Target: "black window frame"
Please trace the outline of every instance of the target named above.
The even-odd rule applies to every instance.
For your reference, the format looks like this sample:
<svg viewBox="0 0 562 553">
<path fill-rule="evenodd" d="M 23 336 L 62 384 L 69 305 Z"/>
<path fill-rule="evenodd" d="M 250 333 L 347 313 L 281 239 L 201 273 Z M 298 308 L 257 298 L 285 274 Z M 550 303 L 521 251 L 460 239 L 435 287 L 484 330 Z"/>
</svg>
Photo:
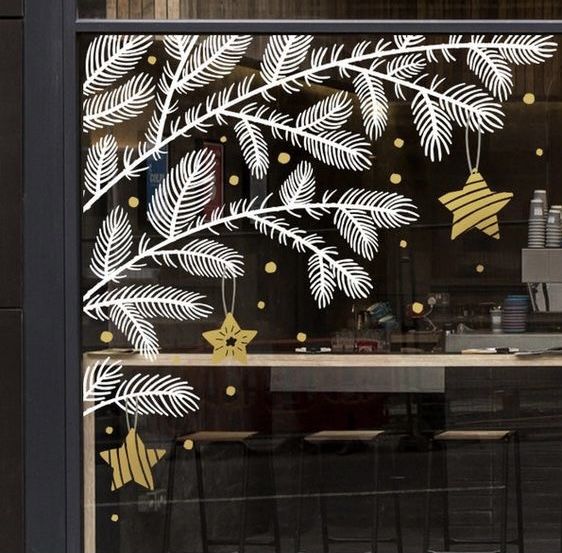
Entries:
<svg viewBox="0 0 562 553">
<path fill-rule="evenodd" d="M 27 0 L 25 8 L 24 47 L 24 348 L 25 414 L 25 551 L 29 553 L 80 553 L 83 549 L 82 439 L 80 352 L 80 209 L 78 72 L 76 50 L 79 35 L 86 33 L 268 33 L 322 33 L 326 34 L 377 33 L 527 33 L 562 34 L 562 20 L 287 20 L 155 20 L 129 21 L 76 19 L 76 0 Z"/>
</svg>

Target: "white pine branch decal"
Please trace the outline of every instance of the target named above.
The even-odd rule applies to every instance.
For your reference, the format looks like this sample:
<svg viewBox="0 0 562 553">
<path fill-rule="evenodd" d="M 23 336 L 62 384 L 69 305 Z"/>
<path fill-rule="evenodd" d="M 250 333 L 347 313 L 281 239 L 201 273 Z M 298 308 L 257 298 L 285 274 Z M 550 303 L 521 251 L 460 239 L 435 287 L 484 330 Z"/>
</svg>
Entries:
<svg viewBox="0 0 562 553">
<path fill-rule="evenodd" d="M 303 161 L 298 164 L 296 168 L 288 177 L 281 186 L 279 193 L 280 198 L 283 204 L 287 206 L 291 206 L 304 205 L 313 201 L 316 183 L 312 167 L 310 163 Z"/>
<path fill-rule="evenodd" d="M 212 35 L 195 45 L 196 37 L 185 38 L 173 35 L 165 41 L 166 53 L 177 62 L 175 71 L 168 61 L 160 81 L 156 105 L 147 133 L 148 147 L 139 148 L 137 157 L 128 156 L 121 171 L 108 180 L 87 199 L 83 209 L 87 210 L 122 179 L 137 175 L 146 167 L 146 161 L 162 152 L 165 146 L 180 137 L 191 137 L 194 131 L 205 132 L 214 124 L 228 124 L 228 117 L 236 119 L 239 132 L 243 132 L 246 160 L 255 176 L 267 171 L 266 150 L 260 140 L 260 126 L 268 124 L 274 134 L 311 153 L 323 162 L 341 169 L 364 170 L 370 168 L 369 145 L 361 136 L 344 129 L 346 109 L 342 110 L 339 126 L 329 120 L 317 134 L 310 120 L 301 129 L 292 127 L 296 119 L 282 113 L 276 121 L 271 109 L 268 117 L 257 103 L 262 97 L 271 100 L 277 88 L 286 93 L 298 92 L 302 87 L 324 82 L 335 69 L 345 79 L 353 79 L 366 132 L 370 139 L 377 139 L 386 127 L 388 96 L 384 85 L 390 84 L 398 98 L 411 102 L 417 116 L 416 127 L 420 132 L 424 152 L 431 160 L 439 160 L 450 151 L 452 136 L 447 129 L 452 123 L 481 132 L 492 132 L 503 127 L 503 112 L 498 101 L 506 98 L 513 86 L 510 64 L 542 63 L 552 56 L 557 46 L 551 36 L 531 35 L 501 35 L 490 38 L 474 36 L 467 40 L 461 35 L 454 35 L 444 43 L 428 44 L 422 35 L 396 35 L 392 42 L 383 38 L 373 45 L 367 41 L 360 42 L 346 55 L 342 44 L 312 49 L 311 35 L 274 35 L 268 41 L 260 66 L 260 73 L 264 84 L 257 86 L 247 77 L 217 93 L 212 93 L 203 103 L 191 107 L 181 116 L 170 122 L 170 135 L 165 137 L 163 133 L 169 115 L 179 109 L 174 95 L 188 92 L 231 74 L 247 50 L 252 37 L 244 35 Z M 127 96 L 123 86 L 85 100 L 84 127 L 86 131 L 106 125 L 114 125 L 136 115 L 145 108 L 152 93 L 148 87 L 142 101 L 119 102 L 119 96 Z M 461 83 L 446 87 L 440 77 L 429 78 L 422 74 L 429 63 L 437 62 L 439 53 L 445 62 L 455 62 L 455 53 L 467 53 L 467 63 L 491 93 L 472 84 Z M 314 112 L 304 110 L 301 120 Z M 338 142 L 343 146 L 338 150 L 333 145 Z M 428 127 L 426 117 L 433 121 Z"/>
<path fill-rule="evenodd" d="M 136 350 L 149 359 L 154 360 L 158 354 L 159 344 L 154 325 L 145 318 L 136 304 L 130 303 L 116 303 L 109 309 L 109 318 L 115 325 L 128 339 Z"/>
<path fill-rule="evenodd" d="M 86 54 L 85 69 L 86 74 L 82 89 L 85 96 L 89 96 L 103 90 L 111 85 L 128 73 L 133 70 L 152 43 L 152 37 L 143 35 L 127 35 L 123 36 L 107 35 L 102 35 L 93 39 L 89 46 Z"/>
<path fill-rule="evenodd" d="M 110 278 L 113 282 L 117 282 L 117 279 L 113 280 L 111 276 L 117 268 L 121 267 L 131 256 L 133 239 L 132 228 L 124 209 L 117 205 L 106 218 L 98 232 L 95 243 L 90 264 L 90 268 L 94 274 L 100 278 Z"/>
<path fill-rule="evenodd" d="M 152 257 L 158 264 L 161 260 L 168 266 L 174 268 L 180 267 L 190 275 L 211 278 L 232 278 L 244 276 L 244 264 L 242 255 L 231 248 L 213 240 L 207 239 L 196 239 L 179 249 L 158 250 Z"/>
<path fill-rule="evenodd" d="M 241 60 L 252 40 L 252 35 L 211 35 L 195 48 L 185 68 L 178 85 L 178 91 L 184 93 L 203 87 L 230 74 Z"/>
<path fill-rule="evenodd" d="M 162 232 L 160 240 L 153 244 L 145 235 L 141 238 L 137 254 L 106 275 L 86 293 L 84 312 L 93 318 L 113 321 L 135 347 L 149 357 L 155 355 L 158 345 L 153 326 L 148 319 L 158 316 L 169 318 L 202 318 L 208 316 L 211 308 L 201 303 L 204 297 L 156 286 L 127 286 L 106 292 L 100 291 L 110 282 L 118 282 L 125 273 L 152 260 L 176 268 L 181 268 L 190 274 L 210 278 L 233 278 L 243 275 L 243 258 L 239 253 L 216 240 L 196 237 L 202 233 L 218 233 L 237 229 L 240 221 L 249 220 L 260 233 L 309 257 L 309 277 L 312 294 L 320 307 L 328 306 L 338 289 L 351 298 L 366 298 L 372 287 L 370 276 L 355 260 L 340 257 L 335 247 L 326 244 L 324 238 L 290 223 L 286 217 L 300 218 L 305 214 L 314 219 L 331 214 L 336 228 L 357 254 L 369 260 L 373 258 L 378 246 L 377 231 L 407 225 L 417 220 L 418 214 L 411 200 L 395 193 L 379 192 L 350 188 L 342 194 L 332 191 L 315 200 L 315 178 L 310 163 L 302 161 L 281 185 L 279 193 L 280 205 L 269 205 L 271 195 L 258 205 L 255 199 L 237 201 L 217 209 L 207 218 L 194 212 L 190 203 L 183 203 L 177 193 L 172 195 L 176 201 L 151 204 L 153 221 L 169 221 L 170 205 L 178 205 L 176 219 L 182 220 L 186 212 L 190 222 L 177 228 L 177 232 Z M 122 225 L 120 218 L 115 217 L 114 226 Z M 194 302 L 200 310 L 195 312 Z"/>
<path fill-rule="evenodd" d="M 369 141 L 380 137 L 388 125 L 389 91 L 412 106 L 413 118 L 425 156 L 440 161 L 451 149 L 454 125 L 480 132 L 493 132 L 503 127 L 501 100 L 505 100 L 513 89 L 512 64 L 544 63 L 557 49 L 550 36 L 522 35 L 485 37 L 453 35 L 446 42 L 429 44 L 422 35 L 395 35 L 392 40 L 362 41 L 345 51 L 343 44 L 312 49 L 313 38 L 308 35 L 276 35 L 269 38 L 257 73 L 235 80 L 235 70 L 252 43 L 249 35 L 213 35 L 201 40 L 198 36 L 168 35 L 163 42 L 167 54 L 148 128 L 138 147 L 126 147 L 120 167 L 115 139 L 108 134 L 89 147 L 84 170 L 85 212 L 123 179 L 141 176 L 150 158 L 157 157 L 175 140 L 205 133 L 214 125 L 233 126 L 250 173 L 259 178 L 266 176 L 270 165 L 266 133 L 304 151 L 321 162 L 341 170 L 364 171 L 373 164 Z M 158 351 L 158 340 L 152 318 L 199 319 L 208 316 L 211 309 L 198 294 L 156 285 L 119 286 L 127 273 L 153 263 L 183 270 L 190 275 L 208 278 L 234 278 L 244 275 L 244 256 L 218 240 L 202 236 L 235 230 L 243 219 L 251 222 L 260 233 L 307 256 L 311 293 L 321 308 L 330 304 L 337 290 L 352 298 L 366 297 L 373 286 L 369 275 L 354 259 L 344 258 L 320 235 L 306 231 L 290 219 L 332 217 L 334 226 L 356 255 L 371 261 L 378 250 L 378 232 L 412 223 L 419 217 L 411 200 L 400 195 L 353 188 L 316 197 L 316 181 L 310 162 L 302 161 L 280 186 L 277 206 L 269 195 L 260 205 L 255 198 L 221 206 L 208 216 L 203 212 L 214 194 L 215 172 L 213 153 L 204 149 L 187 153 L 170 172 L 151 199 L 147 215 L 159 238 L 141 237 L 134 254 L 132 228 L 124 210 L 118 207 L 109 214 L 98 231 L 90 267 L 99 280 L 84 296 L 84 311 L 93 318 L 112 322 L 140 352 L 152 359 Z M 151 78 L 146 74 L 128 75 L 151 43 L 136 36 L 112 41 L 97 39 L 91 45 L 83 111 L 84 132 L 118 124 L 144 113 L 155 93 Z M 283 113 L 271 105 L 275 93 L 297 93 L 305 87 L 322 83 L 336 75 L 353 83 L 366 136 L 347 129 L 354 107 L 349 93 L 335 92 L 297 113 Z M 466 63 L 485 88 L 469 83 L 446 84 L 444 77 L 426 75 L 429 65 L 441 59 L 450 64 L 461 54 L 466 54 Z M 234 81 L 170 119 L 180 108 L 179 96 L 208 85 L 229 75 Z M 106 290 L 109 283 L 118 283 L 118 288 Z"/>
<path fill-rule="evenodd" d="M 123 376 L 122 371 L 122 365 L 120 361 L 112 361 L 108 356 L 103 360 L 99 360 L 87 367 L 84 374 L 83 381 L 83 402 L 93 402 L 105 400 L 118 386 Z"/>
<path fill-rule="evenodd" d="M 213 154 L 210 150 L 205 149 L 189 153 L 173 168 L 158 188 L 151 201 L 148 211 L 148 219 L 158 233 L 164 237 L 172 237 L 182 232 L 202 210 L 212 197 L 214 192 L 214 171 L 215 159 Z"/>
<path fill-rule="evenodd" d="M 92 297 L 90 301 L 84 306 L 84 312 L 91 317 L 98 320 L 109 320 L 111 309 L 116 306 L 133 306 L 144 318 L 164 318 L 182 321 L 189 320 L 194 320 L 207 317 L 212 311 L 212 307 L 202 301 L 206 298 L 198 293 L 189 292 L 169 286 L 154 285 L 133 285 L 117 288 Z"/>
<path fill-rule="evenodd" d="M 263 178 L 267 172 L 269 165 L 268 150 L 266 141 L 259 126 L 251 120 L 244 117 L 234 127 L 240 146 L 244 158 L 252 174 L 257 178 Z"/>
<path fill-rule="evenodd" d="M 84 172 L 84 185 L 87 191 L 93 194 L 97 193 L 118 173 L 118 157 L 117 153 L 118 149 L 117 142 L 114 136 L 110 135 L 106 135 L 89 147 L 86 160 L 86 166 Z"/>
<path fill-rule="evenodd" d="M 168 375 L 135 374 L 129 380 L 122 380 L 121 365 L 117 362 L 111 363 L 109 357 L 103 361 L 87 368 L 84 378 L 84 402 L 97 401 L 99 402 L 85 409 L 82 416 L 86 416 L 104 408 L 115 405 L 127 414 L 136 415 L 158 415 L 174 417 L 183 417 L 198 410 L 200 398 L 194 393 L 193 388 L 186 380 Z M 115 395 L 110 396 L 115 390 Z"/>
<path fill-rule="evenodd" d="M 142 73 L 134 76 L 125 83 L 114 89 L 86 99 L 83 105 L 83 124 L 84 132 L 118 124 L 136 117 L 142 113 L 154 96 L 154 86 L 149 75 Z"/>
</svg>

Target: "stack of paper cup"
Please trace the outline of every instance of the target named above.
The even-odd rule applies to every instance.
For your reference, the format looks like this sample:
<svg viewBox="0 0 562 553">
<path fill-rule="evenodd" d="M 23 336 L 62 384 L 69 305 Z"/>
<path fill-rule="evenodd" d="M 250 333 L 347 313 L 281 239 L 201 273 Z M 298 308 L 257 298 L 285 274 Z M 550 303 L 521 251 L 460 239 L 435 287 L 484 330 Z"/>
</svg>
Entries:
<svg viewBox="0 0 562 553">
<path fill-rule="evenodd" d="M 546 227 L 546 247 L 551 248 L 558 248 L 562 239 L 561 220 L 561 214 L 558 210 L 551 208 L 548 213 Z"/>
<path fill-rule="evenodd" d="M 543 199 L 539 198 L 533 198 L 530 203 L 529 225 L 528 232 L 528 248 L 545 248 L 546 217 L 546 213 Z"/>
<path fill-rule="evenodd" d="M 562 205 L 552 205 L 550 208 L 550 210 L 556 211 L 560 213 L 560 233 L 562 237 L 562 206 Z M 559 248 L 562 247 L 562 239 L 561 237 L 560 243 L 558 246 Z"/>
<path fill-rule="evenodd" d="M 546 214 L 548 210 L 548 204 L 547 191 L 542 189 L 538 189 L 533 191 L 533 199 L 541 199 L 543 206 L 544 213 Z"/>
</svg>

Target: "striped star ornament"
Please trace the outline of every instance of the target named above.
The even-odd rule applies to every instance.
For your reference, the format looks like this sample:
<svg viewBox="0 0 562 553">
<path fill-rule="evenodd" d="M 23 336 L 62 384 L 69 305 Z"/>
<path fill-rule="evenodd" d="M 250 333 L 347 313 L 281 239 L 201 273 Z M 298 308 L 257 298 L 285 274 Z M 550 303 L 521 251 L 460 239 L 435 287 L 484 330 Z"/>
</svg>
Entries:
<svg viewBox="0 0 562 553">
<path fill-rule="evenodd" d="M 117 448 L 100 452 L 100 455 L 105 462 L 113 468 L 113 474 L 111 490 L 113 491 L 119 489 L 129 482 L 133 481 L 147 489 L 154 490 L 154 481 L 152 473 L 152 468 L 166 455 L 166 450 L 162 449 L 147 449 L 144 443 L 134 428 L 130 429 L 122 446 Z"/>
<path fill-rule="evenodd" d="M 490 189 L 486 181 L 478 171 L 474 170 L 469 176 L 464 187 L 460 190 L 447 193 L 439 198 L 440 202 L 453 213 L 453 221 L 451 233 L 451 239 L 453 240 L 471 229 L 476 228 L 494 239 L 500 239 L 500 232 L 497 213 L 509 203 L 513 196 L 512 192 L 495 192 Z"/>
</svg>

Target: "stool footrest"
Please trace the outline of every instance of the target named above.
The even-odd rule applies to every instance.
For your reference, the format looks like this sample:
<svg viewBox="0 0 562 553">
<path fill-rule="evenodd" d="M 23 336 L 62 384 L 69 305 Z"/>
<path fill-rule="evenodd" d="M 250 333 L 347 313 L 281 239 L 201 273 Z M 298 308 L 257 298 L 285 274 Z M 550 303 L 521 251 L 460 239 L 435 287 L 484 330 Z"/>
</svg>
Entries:
<svg viewBox="0 0 562 553">
<path fill-rule="evenodd" d="M 234 538 L 230 539 L 224 538 L 226 539 L 208 539 L 207 541 L 208 545 L 223 546 L 235 546 L 239 545 L 240 541 Z M 274 546 L 276 542 L 272 539 L 268 540 L 261 540 L 248 538 L 244 541 L 244 545 L 249 546 Z"/>
<path fill-rule="evenodd" d="M 476 551 L 465 552 L 456 550 L 451 551 L 445 550 L 436 550 L 430 549 L 426 552 L 429 553 L 500 553 L 502 552 L 498 549 L 483 551 L 474 552 Z"/>
<path fill-rule="evenodd" d="M 497 539 L 482 540 L 474 539 L 464 539 L 450 538 L 450 542 L 453 544 L 464 545 L 480 545 L 485 544 L 492 545 L 502 543 Z M 515 537 L 514 539 L 506 540 L 506 544 L 515 544 L 519 542 Z"/>
<path fill-rule="evenodd" d="M 350 537 L 339 536 L 335 537 L 333 536 L 329 536 L 328 539 L 331 543 L 370 543 L 371 539 L 368 537 L 358 537 L 354 536 Z M 396 543 L 396 538 L 392 537 L 381 537 L 377 538 L 377 543 Z"/>
</svg>

